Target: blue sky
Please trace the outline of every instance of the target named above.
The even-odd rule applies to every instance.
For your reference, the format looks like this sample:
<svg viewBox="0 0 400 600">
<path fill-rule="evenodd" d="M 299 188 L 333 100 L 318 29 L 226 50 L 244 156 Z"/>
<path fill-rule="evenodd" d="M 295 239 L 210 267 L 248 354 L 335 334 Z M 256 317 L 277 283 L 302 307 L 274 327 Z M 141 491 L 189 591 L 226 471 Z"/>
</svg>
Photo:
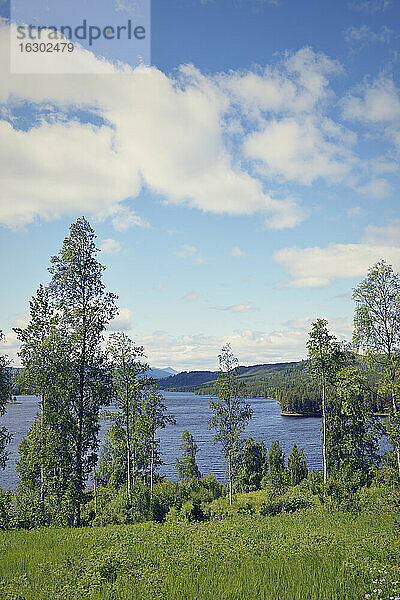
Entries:
<svg viewBox="0 0 400 600">
<path fill-rule="evenodd" d="M 58 252 L 70 223 L 84 213 L 96 229 L 108 288 L 119 295 L 120 315 L 110 327 L 127 331 L 136 341 L 144 344 L 152 366 L 186 369 L 217 368 L 217 354 L 227 340 L 242 364 L 296 360 L 306 356 L 305 343 L 311 322 L 320 315 L 329 319 L 331 330 L 342 339 L 351 337 L 353 306 L 350 293 L 373 263 L 383 257 L 400 270 L 400 218 L 398 206 L 400 134 L 399 54 L 400 50 L 400 3 L 396 0 L 297 1 L 287 0 L 153 0 L 151 24 L 151 69 L 135 71 L 135 56 L 127 40 L 109 50 L 103 44 L 77 48 L 68 59 L 76 74 L 10 75 L 6 20 L 1 28 L 1 164 L 0 239 L 2 292 L 0 296 L 1 328 L 8 334 L 3 350 L 14 357 L 19 349 L 11 327 L 26 323 L 30 297 L 48 278 L 49 257 Z M 126 19 L 133 3 L 116 1 L 114 19 Z"/>
</svg>

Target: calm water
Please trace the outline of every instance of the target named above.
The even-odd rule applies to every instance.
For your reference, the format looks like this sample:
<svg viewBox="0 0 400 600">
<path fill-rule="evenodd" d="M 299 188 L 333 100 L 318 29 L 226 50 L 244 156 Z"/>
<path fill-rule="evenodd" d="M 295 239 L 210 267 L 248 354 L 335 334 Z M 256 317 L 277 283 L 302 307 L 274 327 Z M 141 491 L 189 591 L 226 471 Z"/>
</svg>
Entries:
<svg viewBox="0 0 400 600">
<path fill-rule="evenodd" d="M 224 469 L 219 446 L 212 443 L 213 432 L 208 431 L 208 420 L 211 415 L 208 405 L 208 397 L 195 396 L 191 393 L 173 393 L 165 392 L 164 395 L 169 414 L 176 418 L 176 426 L 169 425 L 159 432 L 164 463 L 158 471 L 173 479 L 177 479 L 174 467 L 175 459 L 179 454 L 179 446 L 181 433 L 186 429 L 193 435 L 198 446 L 197 462 L 202 473 L 212 472 L 219 478 L 223 479 Z M 263 440 L 268 448 L 273 439 L 278 439 L 287 456 L 294 443 L 304 448 L 309 467 L 321 468 L 320 447 L 320 419 L 311 417 L 283 417 L 280 413 L 280 407 L 276 401 L 271 399 L 248 399 L 253 411 L 253 416 L 245 432 L 245 437 L 251 436 L 257 441 Z M 34 417 L 38 410 L 38 399 L 33 396 L 21 396 L 17 398 L 20 404 L 8 405 L 5 415 L 0 419 L 0 424 L 6 427 L 14 436 L 8 447 L 9 459 L 5 471 L 0 472 L 0 484 L 1 488 L 15 487 L 16 483 L 15 460 L 18 455 L 18 444 L 32 423 Z M 104 424 L 101 430 L 101 438 L 105 435 L 108 425 Z"/>
</svg>

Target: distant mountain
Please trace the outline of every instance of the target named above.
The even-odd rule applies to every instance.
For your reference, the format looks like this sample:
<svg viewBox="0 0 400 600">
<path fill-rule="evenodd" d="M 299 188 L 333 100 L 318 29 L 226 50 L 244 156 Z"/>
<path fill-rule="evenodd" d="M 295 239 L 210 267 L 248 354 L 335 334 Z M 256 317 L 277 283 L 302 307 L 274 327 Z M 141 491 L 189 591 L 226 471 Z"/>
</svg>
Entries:
<svg viewBox="0 0 400 600">
<path fill-rule="evenodd" d="M 177 374 L 177 371 L 176 371 L 170 367 L 166 368 L 162 368 L 164 369 L 156 368 L 150 368 L 150 370 L 146 372 L 146 375 L 151 377 L 155 379 L 163 379 Z"/>
<path fill-rule="evenodd" d="M 159 383 L 159 387 L 165 390 L 172 389 L 178 391 L 200 391 L 202 387 L 208 388 L 214 384 L 218 376 L 218 371 L 185 371 L 166 378 Z M 249 383 L 274 373 L 289 370 L 297 367 L 302 363 L 296 362 L 284 363 L 260 364 L 246 367 L 241 365 L 238 369 L 238 377 L 246 383 Z"/>
</svg>

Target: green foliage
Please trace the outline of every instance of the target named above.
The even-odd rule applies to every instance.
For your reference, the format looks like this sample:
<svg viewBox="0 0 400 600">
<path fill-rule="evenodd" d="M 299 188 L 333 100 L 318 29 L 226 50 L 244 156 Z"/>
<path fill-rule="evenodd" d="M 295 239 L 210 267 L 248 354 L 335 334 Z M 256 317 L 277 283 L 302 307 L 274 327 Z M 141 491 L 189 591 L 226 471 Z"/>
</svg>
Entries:
<svg viewBox="0 0 400 600">
<path fill-rule="evenodd" d="M 373 467 L 379 460 L 379 438 L 382 433 L 382 425 L 374 415 L 368 395 L 366 391 L 367 385 L 365 379 L 359 369 L 353 366 L 349 366 L 339 371 L 336 376 L 334 396 L 330 399 L 327 419 L 328 423 L 327 448 L 328 466 L 330 474 L 335 478 L 342 480 L 347 477 L 352 481 L 360 480 L 359 487 L 370 482 L 373 474 Z"/>
<path fill-rule="evenodd" d="M 148 369 L 148 365 L 140 361 L 144 355 L 143 347 L 135 346 L 134 342 L 124 333 L 115 333 L 110 336 L 107 348 L 110 366 L 112 370 L 112 390 L 114 402 L 117 411 L 105 415 L 113 424 L 108 434 L 104 450 L 101 456 L 100 477 L 105 481 L 112 481 L 117 487 L 126 482 L 130 495 L 131 486 L 143 465 L 143 457 L 140 452 L 141 446 L 140 426 L 143 419 L 143 406 L 144 390 L 150 381 L 143 376 Z"/>
<path fill-rule="evenodd" d="M 26 384 L 42 397 L 43 427 L 52 429 L 61 444 L 55 453 L 53 447 L 48 448 L 47 455 L 56 462 L 58 454 L 69 458 L 67 467 L 71 472 L 68 493 L 73 502 L 75 515 L 75 524 L 80 525 L 80 507 L 83 497 L 84 482 L 96 460 L 97 441 L 100 407 L 110 402 L 110 377 L 105 354 L 101 346 L 104 331 L 108 323 L 116 315 L 115 296 L 106 292 L 102 279 L 103 266 L 96 260 L 95 234 L 87 220 L 83 217 L 70 226 L 70 236 L 65 239 L 59 254 L 51 259 L 51 283 L 46 287 L 40 286 L 35 297 L 31 300 L 30 323 L 24 330 L 16 329 L 17 335 L 22 343 L 21 354 Z M 42 479 L 42 489 L 46 482 Z"/>
<path fill-rule="evenodd" d="M 400 352 L 400 274 L 394 272 L 392 266 L 381 260 L 369 269 L 367 276 L 352 293 L 355 304 L 354 332 L 353 339 L 355 347 L 364 353 L 367 362 L 378 367 L 380 374 L 380 388 L 385 391 L 389 390 L 391 395 L 391 401 L 388 407 L 392 413 L 391 426 L 389 430 L 390 440 L 396 450 L 398 472 L 400 477 L 400 425 L 397 418 L 399 410 Z"/>
<path fill-rule="evenodd" d="M 280 445 L 278 440 L 274 440 L 271 445 L 270 449 L 267 456 L 268 472 L 268 480 L 270 481 L 274 488 L 282 488 L 285 482 L 285 456 Z"/>
<path fill-rule="evenodd" d="M 263 442 L 257 443 L 251 437 L 246 439 L 241 459 L 241 465 L 236 485 L 236 489 L 241 492 L 248 492 L 260 489 L 262 479 L 266 475 L 267 469 L 265 446 Z"/>
<path fill-rule="evenodd" d="M 210 398 L 209 406 L 213 414 L 209 421 L 209 429 L 215 429 L 214 443 L 220 442 L 227 467 L 230 503 L 232 501 L 232 493 L 233 481 L 237 472 L 243 443 L 241 435 L 251 417 L 252 413 L 250 406 L 242 400 L 240 386 L 236 377 L 236 371 L 238 364 L 237 358 L 233 355 L 230 345 L 228 344 L 222 348 L 222 352 L 219 356 L 220 372 L 216 385 L 218 400 Z"/>
<path fill-rule="evenodd" d="M 194 477 L 201 477 L 201 474 L 197 465 L 196 462 L 197 445 L 195 444 L 193 436 L 186 430 L 184 430 L 181 437 L 181 442 L 179 447 L 181 451 L 181 458 L 175 460 L 175 466 L 179 479 L 184 479 Z"/>
<path fill-rule="evenodd" d="M 307 498 L 306 491 L 297 487 L 295 496 L 275 500 L 278 513 L 275 517 L 260 513 L 263 490 L 235 499 L 235 504 L 240 500 L 243 511 L 237 510 L 230 518 L 204 522 L 190 521 L 193 510 L 189 505 L 184 508 L 188 518 L 182 522 L 146 523 L 74 529 L 40 529 L 36 531 L 0 531 L 0 549 L 3 559 L 0 565 L 0 596 L 6 600 L 35 598 L 35 600 L 128 599 L 152 600 L 159 598 L 170 600 L 224 598 L 239 600 L 246 598 L 292 600 L 336 600 L 340 598 L 359 600 L 378 587 L 382 589 L 380 596 L 386 600 L 395 594 L 392 582 L 399 581 L 398 556 L 398 529 L 399 509 L 384 488 L 378 487 L 363 491 L 362 507 L 366 509 L 355 515 L 334 509 L 326 511 L 317 506 L 293 509 Z M 253 505 L 246 509 L 246 503 Z"/>
<path fill-rule="evenodd" d="M 0 416 L 5 413 L 6 404 L 10 397 L 11 391 L 11 381 L 9 364 L 10 364 L 8 357 L 5 355 L 0 355 Z M 7 458 L 6 446 L 9 442 L 11 438 L 10 434 L 5 427 L 0 427 L 0 468 L 4 469 L 6 464 Z M 3 339 L 3 334 L 0 329 L 0 343 Z"/>
<path fill-rule="evenodd" d="M 308 476 L 308 469 L 306 460 L 305 460 L 303 448 L 298 449 L 296 444 L 294 444 L 288 459 L 287 464 L 287 475 L 288 483 L 292 486 L 296 486 L 304 479 Z"/>
</svg>

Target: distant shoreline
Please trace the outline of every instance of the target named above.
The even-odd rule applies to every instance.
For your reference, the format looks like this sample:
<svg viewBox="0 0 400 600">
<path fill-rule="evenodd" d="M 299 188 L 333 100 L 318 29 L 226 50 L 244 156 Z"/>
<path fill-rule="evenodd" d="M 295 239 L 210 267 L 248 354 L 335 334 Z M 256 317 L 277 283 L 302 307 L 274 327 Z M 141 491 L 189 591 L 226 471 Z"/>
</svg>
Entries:
<svg viewBox="0 0 400 600">
<path fill-rule="evenodd" d="M 298 413 L 282 411 L 281 414 L 281 416 L 294 417 L 309 417 L 320 418 L 321 416 L 321 414 L 315 413 Z"/>
</svg>

